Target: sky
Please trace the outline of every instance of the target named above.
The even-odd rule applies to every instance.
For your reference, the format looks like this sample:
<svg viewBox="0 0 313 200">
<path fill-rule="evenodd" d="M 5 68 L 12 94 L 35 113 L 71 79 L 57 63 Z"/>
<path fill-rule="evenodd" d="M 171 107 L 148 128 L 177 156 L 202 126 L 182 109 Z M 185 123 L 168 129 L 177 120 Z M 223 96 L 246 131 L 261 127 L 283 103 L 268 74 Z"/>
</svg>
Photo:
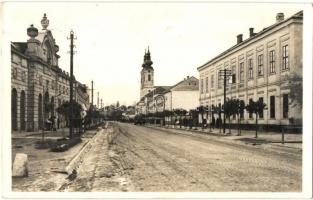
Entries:
<svg viewBox="0 0 313 200">
<path fill-rule="evenodd" d="M 259 32 L 264 28 L 275 23 L 276 13 L 283 12 L 286 18 L 303 9 L 303 5 L 299 4 L 263 3 L 212 3 L 208 2 L 202 3 L 158 3 L 154 2 L 134 3 L 115 3 L 111 2 L 103 3 L 75 3 L 71 2 L 45 3 L 5 2 L 3 9 L 3 33 L 9 37 L 10 41 L 19 42 L 26 42 L 28 38 L 26 29 L 33 23 L 38 30 L 42 29 L 40 22 L 45 12 L 50 22 L 49 27 L 60 49 L 59 67 L 69 72 L 69 43 L 67 39 L 72 29 L 77 37 L 74 59 L 74 74 L 76 79 L 90 87 L 93 79 L 95 91 L 94 97 L 100 96 L 103 100 L 104 105 L 109 105 L 118 101 L 122 104 L 131 105 L 139 100 L 140 92 L 140 72 L 145 49 L 149 46 L 153 63 L 155 85 L 174 85 L 188 76 L 200 77 L 197 68 L 225 50 L 236 44 L 236 36 L 242 33 L 245 40 L 248 36 L 250 27 L 254 28 L 255 32 Z"/>
</svg>

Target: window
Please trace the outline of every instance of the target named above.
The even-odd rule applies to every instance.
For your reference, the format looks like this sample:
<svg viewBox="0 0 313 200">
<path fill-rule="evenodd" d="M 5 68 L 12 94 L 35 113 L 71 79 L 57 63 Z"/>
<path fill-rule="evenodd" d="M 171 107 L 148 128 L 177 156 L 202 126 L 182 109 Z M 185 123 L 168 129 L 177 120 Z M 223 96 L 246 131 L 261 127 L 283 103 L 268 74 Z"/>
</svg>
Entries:
<svg viewBox="0 0 313 200">
<path fill-rule="evenodd" d="M 218 88 L 222 88 L 223 79 L 221 75 L 219 75 L 218 78 Z"/>
<path fill-rule="evenodd" d="M 12 75 L 15 80 L 17 77 L 18 72 L 17 68 L 13 68 L 13 72 Z"/>
<path fill-rule="evenodd" d="M 231 79 L 232 77 L 232 82 L 230 83 L 236 83 L 236 66 L 234 66 L 236 65 L 232 66 L 232 76 Z"/>
<path fill-rule="evenodd" d="M 59 85 L 59 94 L 61 94 L 61 89 L 62 91 L 61 85 Z"/>
<path fill-rule="evenodd" d="M 201 79 L 201 84 L 200 82 L 201 86 L 200 84 L 200 91 L 202 95 L 203 93 L 203 79 Z"/>
<path fill-rule="evenodd" d="M 206 78 L 206 93 L 208 93 L 209 89 L 209 81 L 207 76 Z"/>
<path fill-rule="evenodd" d="M 248 79 L 253 79 L 253 66 L 252 59 L 249 59 L 248 62 Z"/>
<path fill-rule="evenodd" d="M 262 112 L 259 113 L 259 118 L 262 119 L 264 118 L 263 109 Z M 263 97 L 260 97 L 259 100 L 259 102 L 263 103 L 264 101 L 263 102 Z"/>
<path fill-rule="evenodd" d="M 249 118 L 252 119 L 253 117 L 253 112 L 249 111 Z M 251 97 L 249 100 L 249 104 L 252 104 L 250 102 L 254 101 L 253 100 Z"/>
<path fill-rule="evenodd" d="M 270 72 L 271 74 L 275 73 L 275 51 L 273 50 L 269 52 L 269 58 Z"/>
<path fill-rule="evenodd" d="M 270 96 L 270 118 L 275 118 L 275 96 Z"/>
<path fill-rule="evenodd" d="M 283 94 L 283 118 L 288 118 L 289 105 L 288 98 L 288 94 Z"/>
<path fill-rule="evenodd" d="M 212 74 L 211 77 L 211 88 L 214 88 L 214 74 Z"/>
<path fill-rule="evenodd" d="M 283 58 L 282 63 L 282 70 L 285 70 L 289 69 L 289 52 L 288 45 L 284 45 L 286 46 L 283 46 L 283 51 L 282 60 Z"/>
<path fill-rule="evenodd" d="M 244 63 L 242 63 L 244 62 L 240 63 L 239 67 L 240 65 L 240 82 L 244 82 Z"/>
<path fill-rule="evenodd" d="M 46 80 L 46 87 L 48 90 L 49 86 L 49 80 Z"/>
<path fill-rule="evenodd" d="M 51 89 L 54 89 L 54 85 L 55 83 L 53 79 L 51 82 Z"/>
<path fill-rule="evenodd" d="M 151 81 L 151 75 L 149 73 L 148 77 L 148 81 Z"/>
<path fill-rule="evenodd" d="M 263 54 L 259 55 L 258 56 L 258 76 L 263 76 L 264 72 L 263 67 Z"/>
<path fill-rule="evenodd" d="M 24 83 L 26 80 L 26 72 L 24 70 L 21 75 L 22 75 L 21 79 Z"/>
</svg>

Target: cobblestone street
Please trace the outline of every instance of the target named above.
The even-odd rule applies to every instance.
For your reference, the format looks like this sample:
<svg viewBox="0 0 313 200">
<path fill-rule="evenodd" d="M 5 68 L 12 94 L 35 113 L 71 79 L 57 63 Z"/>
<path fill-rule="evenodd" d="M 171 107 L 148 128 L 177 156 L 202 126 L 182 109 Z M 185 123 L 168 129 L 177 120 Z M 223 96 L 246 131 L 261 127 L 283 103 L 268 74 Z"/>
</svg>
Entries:
<svg viewBox="0 0 313 200">
<path fill-rule="evenodd" d="M 107 134 L 98 134 L 93 147 L 86 155 L 83 162 L 78 171 L 78 177 L 73 182 L 69 181 L 61 187 L 59 191 L 174 191 L 178 192 L 185 191 L 201 191 L 205 192 L 220 191 L 240 191 L 281 192 L 290 191 L 297 192 L 301 191 L 302 164 L 301 160 L 302 150 L 298 148 L 275 146 L 249 145 L 242 142 L 238 142 L 213 136 L 199 137 L 192 135 L 177 133 L 172 130 L 160 130 L 129 124 L 118 123 L 114 125 L 114 132 L 109 130 Z"/>
</svg>

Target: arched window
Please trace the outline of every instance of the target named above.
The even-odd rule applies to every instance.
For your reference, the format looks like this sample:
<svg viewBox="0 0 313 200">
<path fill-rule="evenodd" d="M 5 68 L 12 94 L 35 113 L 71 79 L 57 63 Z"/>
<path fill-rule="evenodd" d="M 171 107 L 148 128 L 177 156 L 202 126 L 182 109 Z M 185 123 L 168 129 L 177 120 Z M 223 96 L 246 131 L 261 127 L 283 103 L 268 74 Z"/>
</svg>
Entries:
<svg viewBox="0 0 313 200">
<path fill-rule="evenodd" d="M 17 130 L 17 92 L 15 88 L 12 90 L 11 99 L 11 120 L 12 130 Z"/>
<path fill-rule="evenodd" d="M 149 73 L 148 77 L 148 81 L 151 81 L 151 75 Z"/>
<path fill-rule="evenodd" d="M 20 130 L 25 130 L 26 126 L 25 128 L 25 122 L 26 124 L 25 119 L 25 92 L 22 90 L 20 98 Z"/>
<path fill-rule="evenodd" d="M 49 118 L 49 113 L 50 109 L 49 104 L 49 94 L 50 93 L 46 92 L 44 98 L 44 118 L 45 120 Z"/>
</svg>

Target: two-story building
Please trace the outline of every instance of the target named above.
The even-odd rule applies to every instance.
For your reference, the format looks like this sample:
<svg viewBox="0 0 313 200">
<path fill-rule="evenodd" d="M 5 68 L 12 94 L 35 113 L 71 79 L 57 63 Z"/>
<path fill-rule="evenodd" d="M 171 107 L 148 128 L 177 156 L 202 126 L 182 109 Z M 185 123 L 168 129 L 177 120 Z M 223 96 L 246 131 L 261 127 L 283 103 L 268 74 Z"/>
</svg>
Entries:
<svg viewBox="0 0 313 200">
<path fill-rule="evenodd" d="M 58 64 L 58 60 L 60 57 L 57 53 L 59 50 L 51 31 L 47 29 L 49 22 L 45 14 L 41 21 L 42 30 L 40 31 L 32 25 L 27 29 L 27 34 L 30 38 L 25 42 L 11 42 L 11 115 L 12 131 L 35 131 L 43 128 L 45 120 L 53 116 L 58 117 L 56 110 L 60 105 L 66 101 L 69 101 L 70 89 L 70 78 L 69 74 L 61 69 Z M 76 80 L 76 98 L 78 102 L 87 106 L 89 105 L 89 97 L 86 86 L 84 86 Z"/>
<path fill-rule="evenodd" d="M 249 37 L 243 41 L 243 34 L 237 35 L 237 44 L 228 49 L 198 68 L 200 79 L 200 85 L 199 89 L 200 97 L 200 105 L 207 106 L 224 104 L 223 96 L 224 94 L 223 77 L 219 74 L 220 70 L 229 69 L 231 81 L 227 81 L 226 92 L 227 98 L 233 98 L 243 100 L 247 105 L 250 99 L 263 101 L 267 106 L 263 113 L 260 114 L 259 124 L 263 124 L 267 128 L 274 128 L 283 125 L 302 125 L 302 111 L 300 106 L 292 102 L 290 98 L 290 89 L 288 83 L 290 75 L 297 74 L 302 76 L 302 31 L 303 13 L 301 11 L 286 19 L 283 13 L 278 13 L 276 17 L 276 23 L 255 34 L 253 28 L 249 28 Z M 254 115 L 245 111 L 241 123 L 246 124 L 255 124 Z M 236 117 L 234 115 L 232 123 L 237 123 Z"/>
</svg>

